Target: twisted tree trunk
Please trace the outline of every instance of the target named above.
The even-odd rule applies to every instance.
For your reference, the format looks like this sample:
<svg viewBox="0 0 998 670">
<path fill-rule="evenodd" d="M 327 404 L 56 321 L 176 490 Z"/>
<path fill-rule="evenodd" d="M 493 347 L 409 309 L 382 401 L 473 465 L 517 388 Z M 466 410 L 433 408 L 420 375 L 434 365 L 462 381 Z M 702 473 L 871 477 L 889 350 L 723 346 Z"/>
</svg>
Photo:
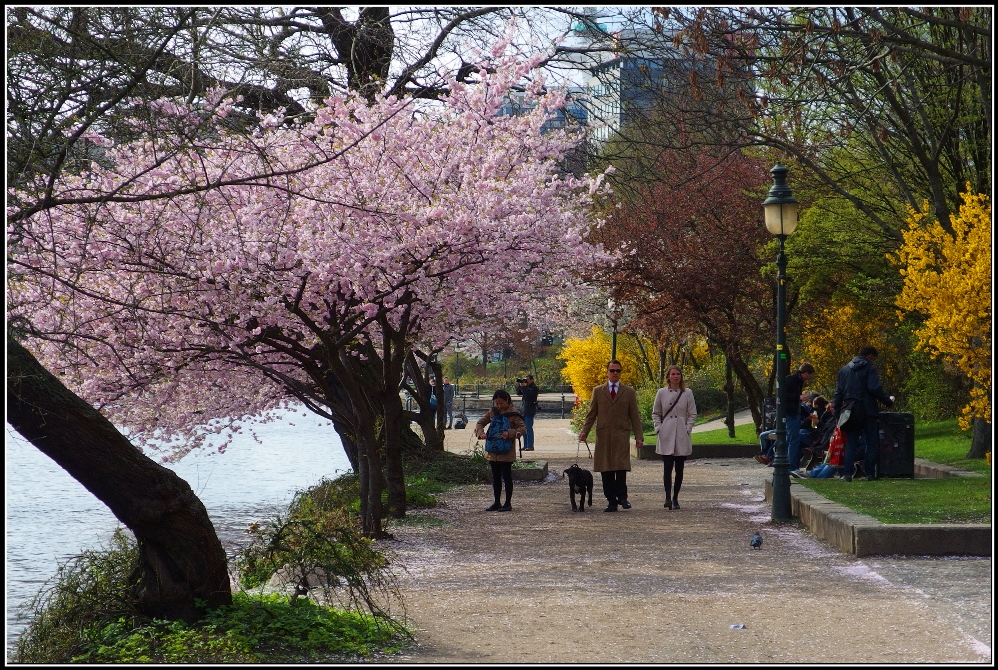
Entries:
<svg viewBox="0 0 998 670">
<path fill-rule="evenodd" d="M 138 610 L 151 617 L 194 622 L 203 614 L 195 602 L 201 600 L 209 609 L 232 603 L 225 552 L 204 507 L 186 481 L 141 453 L 99 412 L 67 388 L 8 333 L 7 342 L 7 420 L 24 437 L 64 469 L 107 506 L 117 519 L 132 531 L 139 546 L 140 566 L 130 579 Z"/>
</svg>

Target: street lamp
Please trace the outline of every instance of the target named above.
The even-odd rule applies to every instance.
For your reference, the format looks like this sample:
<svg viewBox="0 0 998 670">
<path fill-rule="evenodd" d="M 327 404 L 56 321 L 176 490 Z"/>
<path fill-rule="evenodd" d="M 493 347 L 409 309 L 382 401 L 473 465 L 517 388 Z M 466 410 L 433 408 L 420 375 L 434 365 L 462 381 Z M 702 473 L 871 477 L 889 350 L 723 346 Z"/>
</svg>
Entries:
<svg viewBox="0 0 998 670">
<path fill-rule="evenodd" d="M 786 345 L 786 258 L 784 246 L 785 238 L 793 232 L 797 224 L 798 204 L 786 182 L 787 168 L 779 164 L 770 169 L 773 179 L 773 185 L 763 203 L 766 229 L 778 238 L 779 244 L 777 260 L 778 276 L 777 309 L 776 378 L 777 387 L 776 410 L 776 433 L 775 456 L 773 463 L 772 500 L 772 512 L 771 517 L 773 521 L 788 521 L 792 520 L 785 419 L 787 408 L 785 381 L 789 367 L 788 353 Z"/>
<path fill-rule="evenodd" d="M 612 322 L 611 354 L 611 360 L 616 360 L 617 338 L 617 321 L 616 304 L 612 298 L 608 298 L 608 308 L 611 314 Z"/>
</svg>

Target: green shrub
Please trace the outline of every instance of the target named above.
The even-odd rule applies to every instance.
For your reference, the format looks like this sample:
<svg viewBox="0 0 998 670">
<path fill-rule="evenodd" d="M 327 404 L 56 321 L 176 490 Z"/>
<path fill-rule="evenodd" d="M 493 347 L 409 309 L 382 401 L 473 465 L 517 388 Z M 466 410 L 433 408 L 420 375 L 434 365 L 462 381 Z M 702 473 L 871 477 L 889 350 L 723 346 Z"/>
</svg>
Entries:
<svg viewBox="0 0 998 670">
<path fill-rule="evenodd" d="M 643 433 L 652 432 L 654 427 L 652 414 L 654 407 L 655 398 L 660 387 L 656 382 L 647 382 L 636 389 L 637 400 Z"/>
<path fill-rule="evenodd" d="M 411 632 L 405 627 L 383 619 L 353 610 L 347 611 L 324 607 L 307 600 L 293 600 L 276 594 L 255 596 L 244 593 L 236 593 L 231 606 L 217 610 L 204 619 L 204 624 L 223 630 L 248 643 L 252 649 L 265 653 L 269 661 L 298 662 L 332 656 L 350 656 L 370 657 L 372 653 L 397 650 L 400 643 L 411 639 Z"/>
<path fill-rule="evenodd" d="M 33 618 L 17 641 L 11 660 L 15 663 L 254 663 L 355 661 L 379 653 L 391 653 L 410 640 L 413 633 L 402 623 L 353 609 L 346 611 L 318 605 L 303 599 L 277 595 L 251 596 L 243 592 L 234 593 L 232 605 L 208 612 L 197 624 L 174 621 L 151 620 L 138 614 L 129 595 L 128 576 L 138 563 L 137 545 L 125 531 L 119 529 L 113 536 L 110 548 L 85 552 L 60 567 L 53 586 L 43 589 L 32 602 Z"/>
<path fill-rule="evenodd" d="M 580 399 L 577 405 L 572 410 L 570 420 L 570 424 L 574 433 L 578 434 L 582 429 L 585 422 L 585 418 L 591 405 L 591 401 Z"/>
<path fill-rule="evenodd" d="M 73 662 L 90 663 L 243 663 L 262 661 L 264 657 L 250 651 L 249 641 L 241 638 L 230 631 L 219 631 L 213 626 L 191 626 L 183 622 L 155 620 L 136 628 L 123 618 L 90 634 L 91 644 L 78 656 L 74 658 Z"/>
<path fill-rule="evenodd" d="M 961 380 L 947 373 L 941 363 L 916 352 L 911 355 L 910 360 L 911 367 L 900 393 L 897 411 L 910 411 L 917 422 L 939 421 L 957 416 L 962 405 L 967 401 L 967 391 L 961 387 Z"/>
<path fill-rule="evenodd" d="M 407 485 L 412 481 L 416 481 L 422 478 L 428 482 L 432 481 L 447 487 L 468 484 L 489 482 L 489 467 L 481 448 L 472 449 L 471 455 L 461 455 L 448 452 L 438 452 L 429 459 L 425 459 L 406 461 L 404 465 Z"/>
<path fill-rule="evenodd" d="M 707 419 L 725 415 L 727 409 L 727 396 L 724 391 L 714 388 L 707 388 L 703 389 L 693 388 L 694 397 L 697 408 L 698 418 Z M 745 400 L 744 394 L 739 395 L 736 391 L 736 404 L 740 403 L 744 406 Z"/>
<path fill-rule="evenodd" d="M 254 588 L 265 584 L 276 574 L 295 588 L 291 603 L 315 589 L 322 593 L 326 603 L 365 611 L 377 618 L 392 623 L 391 609 L 402 600 L 396 577 L 390 568 L 391 558 L 370 539 L 363 536 L 355 516 L 347 509 L 352 502 L 347 496 L 351 485 L 338 486 L 336 480 L 325 479 L 312 488 L 297 492 L 286 514 L 278 515 L 263 524 L 253 524 L 248 531 L 252 542 L 238 556 L 239 583 L 246 588 Z"/>
<path fill-rule="evenodd" d="M 435 494 L 448 490 L 448 486 L 436 480 L 430 479 L 425 476 L 406 477 L 406 501 L 409 509 L 418 508 L 430 508 L 435 507 L 437 503 Z M 387 504 L 387 490 L 384 497 Z"/>
<path fill-rule="evenodd" d="M 289 663 L 346 660 L 371 657 L 375 653 L 394 652 L 411 637 L 411 631 L 397 627 L 386 627 L 376 618 L 356 612 L 347 612 L 321 606 L 306 600 L 292 601 L 289 597 L 274 594 L 253 596 L 243 592 L 234 593 L 232 605 L 211 611 L 197 624 L 156 620 L 138 627 L 131 626 L 123 619 L 103 627 L 90 636 L 92 642 L 73 661 L 91 663 Z"/>
<path fill-rule="evenodd" d="M 124 530 L 119 528 L 112 537 L 110 547 L 104 549 L 87 551 L 71 559 L 59 568 L 53 580 L 46 584 L 25 608 L 31 614 L 31 621 L 17 640 L 13 657 L 14 663 L 65 663 L 85 652 L 94 642 L 88 637 L 92 631 L 99 631 L 121 620 L 132 620 L 137 614 L 128 581 L 129 574 L 138 567 L 138 549 L 132 537 Z"/>
</svg>

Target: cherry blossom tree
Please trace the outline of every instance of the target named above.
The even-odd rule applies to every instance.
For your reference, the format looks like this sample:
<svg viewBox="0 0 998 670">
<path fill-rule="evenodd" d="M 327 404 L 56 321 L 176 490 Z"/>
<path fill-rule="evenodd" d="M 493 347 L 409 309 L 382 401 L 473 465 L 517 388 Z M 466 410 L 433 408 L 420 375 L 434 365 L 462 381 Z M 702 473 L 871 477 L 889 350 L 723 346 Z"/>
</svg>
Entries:
<svg viewBox="0 0 998 670">
<path fill-rule="evenodd" d="M 481 66 L 475 81 L 450 81 L 451 94 L 438 106 L 421 106 L 408 97 L 328 98 L 310 122 L 287 123 L 279 114 L 263 116 L 257 133 L 228 134 L 220 124 L 234 103 L 218 95 L 200 109 L 169 100 L 155 103 L 159 118 L 168 118 L 147 141 L 118 145 L 97 134 L 88 135 L 100 157 L 87 172 L 57 180 L 48 208 L 23 219 L 8 211 L 12 281 L 8 316 L 20 324 L 42 363 L 123 428 L 136 443 L 175 459 L 201 444 L 211 432 L 231 434 L 243 419 L 282 408 L 295 400 L 332 421 L 361 480 L 363 531 L 380 536 L 385 470 L 398 480 L 403 414 L 398 391 L 410 345 L 417 340 L 441 346 L 458 320 L 493 324 L 513 317 L 532 298 L 562 293 L 572 286 L 571 270 L 602 253 L 581 240 L 594 221 L 588 206 L 602 180 L 562 175 L 557 166 L 576 140 L 566 131 L 541 132 L 542 123 L 563 100 L 542 93 L 543 81 L 531 72 L 541 58 L 521 62 L 503 57 L 500 43 Z M 539 103 L 531 113 L 516 117 L 496 115 L 510 87 L 532 77 L 526 92 Z M 515 279 L 517 291 L 498 291 Z"/>
</svg>

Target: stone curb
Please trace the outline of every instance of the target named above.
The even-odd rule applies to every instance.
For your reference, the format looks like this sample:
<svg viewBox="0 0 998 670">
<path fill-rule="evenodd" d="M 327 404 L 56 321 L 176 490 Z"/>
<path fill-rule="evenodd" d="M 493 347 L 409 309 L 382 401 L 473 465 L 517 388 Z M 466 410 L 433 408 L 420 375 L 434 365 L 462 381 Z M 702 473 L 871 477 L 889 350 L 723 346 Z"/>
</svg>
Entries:
<svg viewBox="0 0 998 670">
<path fill-rule="evenodd" d="M 514 481 L 544 481 L 548 474 L 548 463 L 546 460 L 532 459 L 517 460 L 520 467 L 513 466 L 512 471 L 512 476 Z M 488 481 L 492 481 L 491 469 L 486 472 Z M 523 467 L 523 463 L 532 463 L 534 467 Z"/>
<path fill-rule="evenodd" d="M 919 458 L 914 458 L 915 477 L 950 477 L 954 476 L 973 477 L 984 477 L 984 474 L 959 469 L 948 465 L 935 463 Z"/>
<path fill-rule="evenodd" d="M 691 459 L 704 458 L 750 458 L 759 452 L 759 444 L 694 444 Z M 639 451 L 632 442 L 630 450 L 631 457 L 641 460 L 661 460 L 662 457 L 655 452 L 655 444 L 644 444 Z"/>
<path fill-rule="evenodd" d="M 992 528 L 990 524 L 885 524 L 867 515 L 861 514 L 801 486 L 791 486 L 791 512 L 819 539 L 827 542 L 842 551 L 858 557 L 876 555 L 942 555 L 992 556 Z M 765 480 L 765 500 L 772 501 L 772 479 Z M 940 466 L 923 460 L 923 466 L 929 472 Z"/>
</svg>

